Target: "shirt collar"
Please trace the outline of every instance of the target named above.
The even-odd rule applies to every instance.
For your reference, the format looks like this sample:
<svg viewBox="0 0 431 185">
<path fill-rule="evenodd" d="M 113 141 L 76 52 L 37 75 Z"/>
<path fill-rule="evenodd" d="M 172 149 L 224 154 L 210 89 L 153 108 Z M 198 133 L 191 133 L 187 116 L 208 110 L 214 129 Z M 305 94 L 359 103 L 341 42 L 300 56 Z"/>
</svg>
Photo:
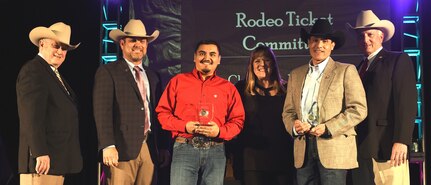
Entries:
<svg viewBox="0 0 431 185">
<path fill-rule="evenodd" d="M 124 59 L 129 67 L 130 70 L 133 71 L 133 69 L 136 65 L 135 64 L 131 62 L 126 59 Z M 142 62 L 138 65 L 136 66 L 140 66 L 139 67 L 143 72 L 144 70 L 142 63 Z"/>
<path fill-rule="evenodd" d="M 48 63 L 48 62 L 41 53 L 38 53 L 38 55 L 46 61 L 53 71 L 59 70 L 57 69 L 52 65 Z"/>
<path fill-rule="evenodd" d="M 195 67 L 192 72 L 192 73 L 196 78 L 201 80 L 204 81 L 201 76 L 201 75 L 197 69 Z M 207 80 L 213 79 L 216 75 L 216 71 L 214 71 L 213 75 L 206 79 Z"/>
<path fill-rule="evenodd" d="M 326 67 L 328 63 L 330 57 L 327 57 L 325 60 L 315 66 L 312 65 L 312 60 L 310 60 L 309 65 L 310 72 L 314 72 L 314 70 L 317 70 L 317 72 L 322 73 L 323 71 Z"/>
<path fill-rule="evenodd" d="M 375 58 L 378 53 L 384 48 L 382 47 L 380 47 L 380 48 L 376 50 L 376 51 L 372 53 L 367 57 L 365 58 L 368 59 L 369 62 L 372 62 Z"/>
<path fill-rule="evenodd" d="M 48 62 L 44 56 L 43 57 L 42 53 L 39 52 L 38 55 L 42 58 L 47 62 Z M 50 66 L 51 66 L 51 65 L 50 64 Z"/>
<path fill-rule="evenodd" d="M 57 70 L 54 66 L 50 65 L 50 68 L 55 72 Z"/>
</svg>

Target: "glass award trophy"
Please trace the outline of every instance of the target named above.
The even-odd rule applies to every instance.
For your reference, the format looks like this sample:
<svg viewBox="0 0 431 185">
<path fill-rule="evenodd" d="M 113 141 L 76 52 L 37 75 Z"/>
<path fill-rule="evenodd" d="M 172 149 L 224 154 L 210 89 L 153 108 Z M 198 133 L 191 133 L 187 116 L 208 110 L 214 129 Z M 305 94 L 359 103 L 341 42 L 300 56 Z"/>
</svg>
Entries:
<svg viewBox="0 0 431 185">
<path fill-rule="evenodd" d="M 214 112 L 213 104 L 211 103 L 198 103 L 197 108 L 197 116 L 199 124 L 199 125 L 203 126 L 208 125 L 209 122 L 212 121 L 213 117 L 213 110 Z M 197 148 L 202 149 L 206 149 L 210 148 L 211 143 L 209 138 L 203 135 L 202 135 L 199 134 L 194 136 L 191 142 L 194 147 Z"/>
<path fill-rule="evenodd" d="M 198 120 L 201 126 L 202 125 L 207 125 L 211 120 L 212 122 L 213 116 L 213 110 L 214 112 L 213 104 L 211 103 L 199 103 L 197 106 L 197 110 Z"/>
<path fill-rule="evenodd" d="M 313 104 L 311 106 L 310 110 L 309 110 L 306 118 L 309 124 L 310 123 L 312 126 L 316 126 L 318 123 L 318 111 L 317 102 L 313 102 Z"/>
</svg>

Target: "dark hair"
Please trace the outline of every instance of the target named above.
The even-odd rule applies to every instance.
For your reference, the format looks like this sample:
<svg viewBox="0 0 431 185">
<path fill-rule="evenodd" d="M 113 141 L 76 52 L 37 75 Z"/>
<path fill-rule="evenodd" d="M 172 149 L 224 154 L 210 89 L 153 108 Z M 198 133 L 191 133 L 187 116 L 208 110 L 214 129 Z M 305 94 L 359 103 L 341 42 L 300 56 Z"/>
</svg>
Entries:
<svg viewBox="0 0 431 185">
<path fill-rule="evenodd" d="M 261 46 L 258 46 L 255 50 L 251 52 L 249 62 L 247 67 L 246 80 L 246 85 L 245 92 L 246 94 L 255 95 L 255 89 L 257 78 L 253 70 L 253 61 L 257 58 L 262 56 L 266 57 L 270 59 L 271 63 L 270 67 L 272 68 L 272 72 L 270 76 L 270 81 L 274 84 L 273 88 L 277 90 L 277 94 L 285 93 L 286 91 L 284 85 L 284 81 L 281 77 L 279 70 L 278 63 L 275 55 L 271 48 L 267 46 Z"/>
<path fill-rule="evenodd" d="M 202 45 L 215 45 L 217 47 L 219 55 L 221 55 L 221 52 L 219 44 L 216 41 L 212 40 L 202 40 L 198 42 L 195 49 L 195 53 L 197 52 L 198 48 Z"/>
</svg>

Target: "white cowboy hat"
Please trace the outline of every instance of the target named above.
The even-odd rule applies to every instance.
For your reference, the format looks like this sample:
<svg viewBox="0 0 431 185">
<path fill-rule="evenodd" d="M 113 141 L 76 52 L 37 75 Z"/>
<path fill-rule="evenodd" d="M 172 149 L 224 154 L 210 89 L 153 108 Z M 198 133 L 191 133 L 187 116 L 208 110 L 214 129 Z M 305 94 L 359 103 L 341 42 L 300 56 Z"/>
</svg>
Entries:
<svg viewBox="0 0 431 185">
<path fill-rule="evenodd" d="M 117 42 L 121 39 L 125 37 L 138 37 L 147 38 L 149 43 L 155 40 L 159 35 L 159 31 L 155 30 L 152 35 L 147 35 L 146 31 L 145 26 L 141 20 L 133 19 L 131 19 L 126 25 L 124 28 L 124 32 L 119 29 L 115 29 L 110 32 L 109 36 L 113 41 Z"/>
<path fill-rule="evenodd" d="M 30 41 L 35 45 L 38 46 L 38 44 L 39 40 L 45 38 L 52 39 L 63 44 L 67 46 L 66 50 L 72 50 L 77 48 L 80 44 L 80 43 L 73 45 L 70 44 L 71 28 L 70 26 L 62 22 L 57 22 L 47 28 L 47 27 L 40 26 L 35 28 L 30 31 L 29 36 Z"/>
<path fill-rule="evenodd" d="M 373 10 L 362 10 L 357 17 L 356 22 L 356 26 L 354 27 L 352 26 L 348 23 L 346 23 L 346 29 L 355 31 L 358 29 L 369 29 L 373 28 L 381 30 L 384 34 L 384 38 L 385 37 L 383 42 L 385 42 L 391 39 L 394 34 L 395 30 L 394 24 L 391 21 L 387 20 L 381 20 L 371 11 Z"/>
</svg>

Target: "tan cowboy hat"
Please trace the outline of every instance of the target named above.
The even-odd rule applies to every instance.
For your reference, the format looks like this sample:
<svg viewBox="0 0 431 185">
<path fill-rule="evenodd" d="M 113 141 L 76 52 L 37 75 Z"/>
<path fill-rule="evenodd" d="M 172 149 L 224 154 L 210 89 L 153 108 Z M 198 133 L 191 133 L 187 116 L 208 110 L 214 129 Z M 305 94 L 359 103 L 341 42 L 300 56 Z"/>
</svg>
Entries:
<svg viewBox="0 0 431 185">
<path fill-rule="evenodd" d="M 130 19 L 124 28 L 124 32 L 119 29 L 115 29 L 110 32 L 109 36 L 113 41 L 117 42 L 121 39 L 125 37 L 138 37 L 147 38 L 149 43 L 155 40 L 159 35 L 159 31 L 155 30 L 152 35 L 147 35 L 146 31 L 145 26 L 141 20 L 134 19 Z"/>
<path fill-rule="evenodd" d="M 373 28 L 381 30 L 384 34 L 384 38 L 385 37 L 383 42 L 385 42 L 391 39 L 394 34 L 395 30 L 394 24 L 391 21 L 387 20 L 381 20 L 371 11 L 373 10 L 362 10 L 357 17 L 356 22 L 356 26 L 354 27 L 352 26 L 348 23 L 346 23 L 346 29 L 355 31 L 359 29 L 369 29 Z"/>
<path fill-rule="evenodd" d="M 70 44 L 71 28 L 70 26 L 62 22 L 58 22 L 54 24 L 47 28 L 47 27 L 40 26 L 35 28 L 31 30 L 29 34 L 29 38 L 34 45 L 38 46 L 38 44 L 39 40 L 45 38 L 52 39 L 63 44 L 67 46 L 66 50 L 72 50 L 77 48 L 80 44 L 80 43 L 73 45 Z"/>
<path fill-rule="evenodd" d="M 318 19 L 313 25 L 309 33 L 303 28 L 301 28 L 300 32 L 300 36 L 303 41 L 307 43 L 308 39 L 312 36 L 318 37 L 320 38 L 331 39 L 334 43 L 335 41 L 335 45 L 334 49 L 338 49 L 339 48 L 344 44 L 345 40 L 344 33 L 340 31 L 336 30 L 334 30 L 330 23 L 325 19 Z"/>
</svg>

